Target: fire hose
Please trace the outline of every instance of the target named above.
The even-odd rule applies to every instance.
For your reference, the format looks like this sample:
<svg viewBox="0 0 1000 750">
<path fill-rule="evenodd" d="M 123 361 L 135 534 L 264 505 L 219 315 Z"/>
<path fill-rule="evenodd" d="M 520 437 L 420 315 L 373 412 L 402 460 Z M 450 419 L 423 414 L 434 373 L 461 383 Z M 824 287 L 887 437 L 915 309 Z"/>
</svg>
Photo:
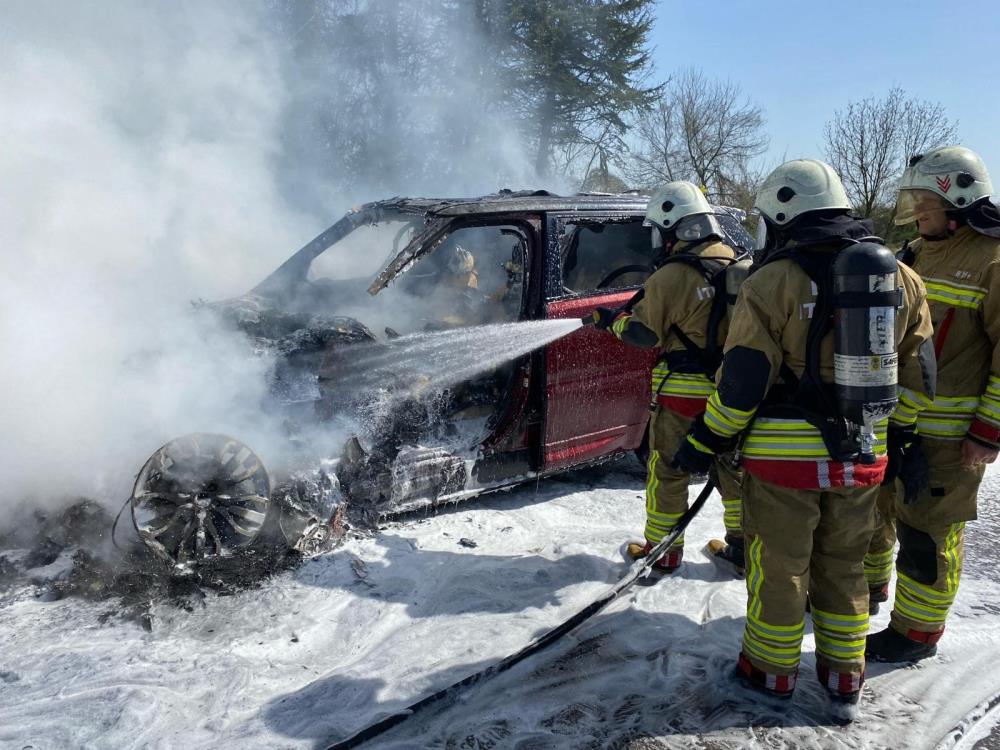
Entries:
<svg viewBox="0 0 1000 750">
<path fill-rule="evenodd" d="M 454 700 L 460 693 L 497 675 L 510 669 L 522 661 L 546 648 L 603 609 L 650 571 L 651 567 L 682 534 L 707 501 L 715 487 L 710 478 L 686 512 L 681 517 L 671 533 L 651 549 L 647 556 L 636 561 L 622 578 L 597 599 L 565 621 L 539 636 L 519 651 L 426 697 L 375 722 L 347 738 L 328 746 L 325 750 L 345 750 L 359 746 L 405 721 L 422 709 L 435 703 Z"/>
</svg>

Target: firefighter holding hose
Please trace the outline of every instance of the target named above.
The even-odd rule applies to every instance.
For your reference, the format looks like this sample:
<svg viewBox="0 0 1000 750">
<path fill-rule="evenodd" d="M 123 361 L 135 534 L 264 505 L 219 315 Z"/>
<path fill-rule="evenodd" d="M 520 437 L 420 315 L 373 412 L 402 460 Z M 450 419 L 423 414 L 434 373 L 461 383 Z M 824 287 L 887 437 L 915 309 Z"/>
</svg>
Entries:
<svg viewBox="0 0 1000 750">
<path fill-rule="evenodd" d="M 869 595 L 862 564 L 874 527 L 875 500 L 887 465 L 886 423 L 909 425 L 934 396 L 932 324 L 920 278 L 870 238 L 870 226 L 849 216 L 849 202 L 839 177 L 829 165 L 815 160 L 795 160 L 779 166 L 763 183 L 755 203 L 766 228 L 766 258 L 742 285 L 731 320 L 718 384 L 673 461 L 687 471 L 700 471 L 742 439 L 744 525 L 748 599 L 745 630 L 735 675 L 746 687 L 777 699 L 790 699 L 796 684 L 808 594 L 816 643 L 816 668 L 836 721 L 853 720 L 864 680 Z"/>
<path fill-rule="evenodd" d="M 660 346 L 663 352 L 653 371 L 648 472 L 644 541 L 626 543 L 627 556 L 641 558 L 671 532 L 688 507 L 689 471 L 671 465 L 671 460 L 695 417 L 703 411 L 721 358 L 721 347 L 727 324 L 727 282 L 732 289 L 741 272 L 745 276 L 748 262 L 736 263 L 734 250 L 722 242 L 724 234 L 705 196 L 693 183 L 681 181 L 665 184 L 650 198 L 645 219 L 651 231 L 654 253 L 667 259 L 648 279 L 634 304 L 618 311 L 599 307 L 594 314 L 594 326 L 610 331 L 622 341 L 640 347 Z M 739 476 L 728 457 L 714 463 L 719 490 L 723 500 L 726 542 L 710 542 L 710 551 L 740 575 L 744 570 Z M 654 564 L 653 571 L 663 574 L 674 572 L 683 560 L 683 535 Z"/>
<path fill-rule="evenodd" d="M 880 501 L 886 516 L 873 540 L 866 564 L 874 604 L 885 599 L 892 566 L 892 554 L 896 535 L 900 546 L 896 561 L 897 583 L 889 628 L 868 637 L 867 656 L 885 662 L 912 662 L 934 655 L 957 590 L 962 566 L 965 523 L 977 518 L 977 494 L 987 463 L 995 462 L 1000 444 L 1000 213 L 990 199 L 994 192 L 985 166 L 979 155 L 964 147 L 945 147 L 912 158 L 900 183 L 896 224 L 916 223 L 919 236 L 901 254 L 925 282 L 934 329 L 939 383 L 934 401 L 916 420 L 916 433 L 910 432 L 911 454 L 922 449 L 924 471 L 914 462 L 902 465 L 898 482 L 888 484 Z"/>
</svg>

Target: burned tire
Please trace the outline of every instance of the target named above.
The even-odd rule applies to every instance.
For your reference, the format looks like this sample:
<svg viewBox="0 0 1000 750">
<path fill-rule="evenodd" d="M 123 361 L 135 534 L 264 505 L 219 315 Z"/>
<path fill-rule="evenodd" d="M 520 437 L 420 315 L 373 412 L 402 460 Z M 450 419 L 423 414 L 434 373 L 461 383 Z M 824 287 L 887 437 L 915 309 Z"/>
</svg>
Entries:
<svg viewBox="0 0 1000 750">
<path fill-rule="evenodd" d="M 222 556 L 253 543 L 264 527 L 270 504 L 270 481 L 264 466 L 254 452 L 238 440 L 221 434 L 198 433 L 178 438 L 164 445 L 149 458 L 138 474 L 130 503 L 134 527 L 143 542 L 171 564 L 182 565 L 209 557 Z"/>
</svg>

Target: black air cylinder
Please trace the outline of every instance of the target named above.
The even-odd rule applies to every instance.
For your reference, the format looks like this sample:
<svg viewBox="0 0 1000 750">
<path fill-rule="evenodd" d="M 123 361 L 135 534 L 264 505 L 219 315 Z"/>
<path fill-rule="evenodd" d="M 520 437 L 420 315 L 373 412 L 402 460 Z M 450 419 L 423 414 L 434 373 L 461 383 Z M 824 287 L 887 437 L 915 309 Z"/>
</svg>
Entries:
<svg viewBox="0 0 1000 750">
<path fill-rule="evenodd" d="M 863 242 L 851 246 L 840 252 L 833 265 L 835 353 L 835 384 L 840 415 L 860 427 L 860 452 L 858 460 L 862 463 L 874 463 L 875 423 L 891 414 L 897 403 L 897 379 L 898 359 L 895 326 L 896 309 L 901 306 L 902 292 L 899 286 L 897 261 L 888 248 L 873 242 Z"/>
</svg>

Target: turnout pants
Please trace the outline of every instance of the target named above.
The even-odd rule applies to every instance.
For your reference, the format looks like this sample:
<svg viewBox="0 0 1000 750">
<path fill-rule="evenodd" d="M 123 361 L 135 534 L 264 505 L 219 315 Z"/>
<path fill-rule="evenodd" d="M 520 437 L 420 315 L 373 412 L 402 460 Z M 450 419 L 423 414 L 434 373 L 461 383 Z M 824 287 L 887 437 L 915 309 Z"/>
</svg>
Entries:
<svg viewBox="0 0 1000 750">
<path fill-rule="evenodd" d="M 870 589 L 880 589 L 889 583 L 893 566 L 893 553 L 896 540 L 895 514 L 896 485 L 887 485 L 880 488 L 876 504 L 876 526 L 864 562 L 865 577 Z"/>
<path fill-rule="evenodd" d="M 897 583 L 890 626 L 912 640 L 934 644 L 942 637 L 947 616 L 957 593 L 964 556 L 964 523 L 976 518 L 977 494 L 986 466 L 970 468 L 961 465 L 961 442 L 925 439 L 923 444 L 930 468 L 930 486 L 915 503 L 903 504 L 901 484 L 883 488 L 889 498 L 886 515 L 873 536 L 866 560 L 866 575 L 870 569 L 884 583 L 889 580 L 893 548 L 898 536 L 899 550 L 896 560 Z"/>
<path fill-rule="evenodd" d="M 868 591 L 862 563 L 874 529 L 877 487 L 838 487 L 822 490 L 784 488 L 746 474 L 743 485 L 744 526 L 746 537 L 746 580 L 748 596 L 747 618 L 739 665 L 747 677 L 776 692 L 789 692 L 794 688 L 799 664 L 807 593 L 810 600 L 816 647 L 817 671 L 822 683 L 835 691 L 849 693 L 859 689 L 863 681 L 865 638 L 868 627 Z"/>
<path fill-rule="evenodd" d="M 645 538 L 655 545 L 671 532 L 688 507 L 688 499 L 690 475 L 669 465 L 689 430 L 692 420 L 660 406 L 650 418 L 650 454 L 647 477 Z M 727 456 L 716 461 L 717 476 L 724 509 L 723 517 L 727 536 L 742 537 L 741 474 L 732 467 Z M 667 553 L 676 553 L 679 562 L 684 542 L 683 534 Z"/>
</svg>

